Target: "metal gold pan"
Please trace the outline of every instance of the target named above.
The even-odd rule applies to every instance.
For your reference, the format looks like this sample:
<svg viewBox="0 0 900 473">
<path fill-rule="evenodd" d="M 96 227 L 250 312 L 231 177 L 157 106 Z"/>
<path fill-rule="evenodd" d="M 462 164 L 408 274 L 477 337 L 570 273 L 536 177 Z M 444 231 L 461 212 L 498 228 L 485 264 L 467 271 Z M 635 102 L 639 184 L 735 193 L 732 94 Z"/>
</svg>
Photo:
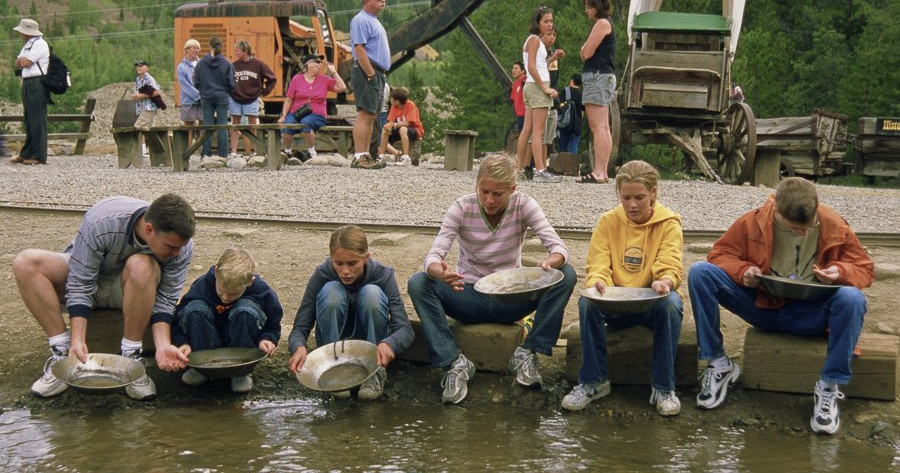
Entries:
<svg viewBox="0 0 900 473">
<path fill-rule="evenodd" d="M 134 359 L 113 354 L 97 353 L 92 353 L 88 355 L 86 363 L 82 363 L 75 357 L 67 357 L 53 364 L 51 371 L 59 380 L 81 392 L 98 394 L 111 392 L 125 387 L 145 375 L 145 368 L 141 362 Z"/>
<path fill-rule="evenodd" d="M 296 376 L 300 383 L 311 390 L 332 392 L 348 390 L 358 386 L 375 374 L 378 368 L 376 358 L 377 346 L 365 340 L 344 340 L 321 346 L 309 353 L 303 366 Z"/>
<path fill-rule="evenodd" d="M 658 294 L 650 288 L 616 287 L 607 287 L 602 296 L 595 287 L 579 289 L 580 295 L 584 297 L 592 304 L 605 314 L 638 314 L 646 312 L 655 304 L 668 296 Z"/>
<path fill-rule="evenodd" d="M 244 376 L 252 372 L 256 365 L 268 355 L 257 348 L 219 348 L 192 352 L 189 356 L 188 366 L 210 378 L 230 378 Z"/>
<path fill-rule="evenodd" d="M 842 286 L 836 285 L 828 285 L 791 279 L 770 275 L 757 275 L 760 281 L 760 285 L 769 293 L 778 296 L 786 298 L 808 301 L 819 301 L 831 295 Z"/>
<path fill-rule="evenodd" d="M 477 292 L 491 296 L 504 303 L 519 303 L 537 300 L 548 290 L 563 279 L 563 273 L 556 269 L 544 270 L 539 267 L 524 267 L 499 271 L 484 277 L 475 283 L 474 288 Z"/>
</svg>

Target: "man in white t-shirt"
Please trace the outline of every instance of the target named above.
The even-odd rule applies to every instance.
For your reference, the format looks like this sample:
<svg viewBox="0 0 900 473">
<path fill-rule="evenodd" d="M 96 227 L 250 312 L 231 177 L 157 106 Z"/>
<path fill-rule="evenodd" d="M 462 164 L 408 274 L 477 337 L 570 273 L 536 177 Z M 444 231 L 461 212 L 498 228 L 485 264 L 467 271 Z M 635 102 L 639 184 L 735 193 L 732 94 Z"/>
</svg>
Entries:
<svg viewBox="0 0 900 473">
<path fill-rule="evenodd" d="M 47 160 L 48 138 L 48 119 L 47 106 L 50 100 L 49 93 L 41 79 L 48 69 L 50 52 L 48 43 L 43 39 L 43 33 L 39 30 L 37 21 L 29 19 L 22 19 L 17 27 L 12 29 L 20 34 L 25 42 L 15 61 L 16 74 L 22 76 L 22 100 L 24 111 L 24 125 L 26 138 L 18 157 L 10 158 L 10 163 L 31 165 L 46 164 Z"/>
</svg>

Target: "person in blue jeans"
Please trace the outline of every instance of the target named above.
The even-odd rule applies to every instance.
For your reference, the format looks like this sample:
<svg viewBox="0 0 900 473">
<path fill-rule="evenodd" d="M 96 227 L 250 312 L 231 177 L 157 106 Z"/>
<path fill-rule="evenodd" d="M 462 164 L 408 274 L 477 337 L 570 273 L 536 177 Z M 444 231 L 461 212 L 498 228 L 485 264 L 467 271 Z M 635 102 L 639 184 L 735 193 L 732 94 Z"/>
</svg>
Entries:
<svg viewBox="0 0 900 473">
<path fill-rule="evenodd" d="M 179 303 L 173 318 L 172 336 L 174 345 L 179 347 L 187 355 L 192 352 L 226 347 L 249 348 L 256 347 L 270 355 L 275 352 L 281 335 L 282 306 L 274 290 L 256 274 L 256 263 L 250 253 L 243 249 L 229 248 L 224 251 L 215 266 L 211 267 L 207 273 L 196 279 Z M 248 375 L 231 378 L 231 390 L 237 393 L 248 393 L 253 387 L 252 377 Z M 198 386 L 207 380 L 206 376 L 189 367 L 182 375 L 182 381 L 189 386 Z"/>
<path fill-rule="evenodd" d="M 222 54 L 223 42 L 218 36 L 210 39 L 210 53 L 199 60 L 194 72 L 193 83 L 199 92 L 204 125 L 224 125 L 228 123 L 229 103 L 230 95 L 236 84 L 233 64 Z M 228 157 L 228 134 L 226 130 L 218 130 L 217 135 L 217 154 L 221 157 Z M 208 138 L 202 145 L 202 157 L 211 156 L 211 142 Z"/>
<path fill-rule="evenodd" d="M 560 94 L 560 100 L 566 102 L 570 102 L 573 109 L 572 121 L 566 128 L 562 127 L 558 128 L 559 136 L 559 150 L 574 154 L 578 154 L 578 149 L 580 144 L 582 128 L 582 117 L 584 109 L 582 102 L 582 77 L 580 73 L 575 73 L 572 76 L 567 87 Z"/>
<path fill-rule="evenodd" d="M 650 287 L 658 294 L 666 296 L 642 314 L 603 313 L 584 297 L 578 298 L 583 361 L 579 376 L 579 383 L 562 401 L 562 407 L 568 410 L 582 410 L 591 402 L 610 394 L 607 360 L 606 327 L 621 328 L 637 325 L 647 326 L 653 330 L 653 349 L 650 404 L 663 416 L 677 415 L 682 407 L 675 391 L 675 358 L 682 321 L 682 299 L 677 291 L 682 281 L 682 256 L 683 236 L 680 216 L 657 201 L 659 172 L 651 165 L 643 161 L 630 161 L 620 168 L 615 179 L 616 189 L 620 205 L 602 215 L 593 231 L 588 253 L 585 288 L 595 287 L 601 295 L 610 287 Z"/>
<path fill-rule="evenodd" d="M 381 264 L 370 257 L 366 235 L 358 226 L 348 225 L 336 229 L 331 235 L 329 245 L 330 257 L 315 269 L 306 286 L 289 339 L 290 355 L 289 368 L 292 373 L 300 372 L 309 352 L 306 347 L 311 329 L 315 326 L 316 344 L 320 346 L 346 339 L 366 340 L 376 345 L 376 361 L 379 366 L 377 373 L 360 386 L 357 395 L 360 400 L 374 400 L 382 395 L 387 376 L 385 368 L 402 352 L 410 346 L 414 338 L 393 268 Z M 348 391 L 335 394 L 339 397 L 349 397 Z"/>
<path fill-rule="evenodd" d="M 740 367 L 731 361 L 724 352 L 719 304 L 761 330 L 805 336 L 824 336 L 827 331 L 828 344 L 825 362 L 814 389 L 814 413 L 810 420 L 812 431 L 833 435 L 840 427 L 838 400 L 844 397 L 838 388 L 851 380 L 851 363 L 866 311 L 866 300 L 860 289 L 869 286 L 874 280 L 874 264 L 845 220 L 831 208 L 819 203 L 814 184 L 802 178 L 793 177 L 782 180 L 773 196 L 764 205 L 741 216 L 715 244 L 707 259 L 692 266 L 689 275 L 689 290 L 696 324 L 700 359 L 710 361 L 701 379 L 701 391 L 697 397 L 698 408 L 713 409 L 724 403 L 729 386 L 740 376 Z M 757 276 L 764 274 L 822 284 L 842 286 L 825 299 L 813 302 L 781 298 L 766 292 Z"/>
<path fill-rule="evenodd" d="M 421 321 L 431 364 L 444 370 L 442 401 L 447 404 L 457 404 L 467 396 L 467 384 L 475 372 L 475 366 L 459 349 L 447 322 L 446 315 L 464 324 L 488 323 L 511 324 L 536 311 L 534 325 L 520 347 L 516 348 L 509 364 L 509 370 L 516 373 L 516 383 L 528 387 L 541 387 L 542 378 L 538 370 L 537 353 L 549 356 L 560 334 L 565 307 L 577 281 L 574 269 L 567 263 L 569 250 L 550 224 L 537 202 L 529 196 L 516 192 L 516 160 L 504 155 L 494 155 L 485 159 L 480 166 L 476 178 L 476 192 L 458 198 L 445 213 L 441 228 L 424 262 L 425 271 L 414 274 L 408 282 L 408 293 Z M 539 266 L 544 269 L 557 268 L 563 273 L 563 279 L 536 300 L 522 303 L 503 303 L 490 296 L 474 291 L 474 284 L 483 277 L 498 271 L 521 267 L 521 253 L 526 233 L 529 229 L 540 239 L 548 254 Z M 445 260 L 454 240 L 458 240 L 459 248 L 458 268 L 453 271 Z"/>
</svg>

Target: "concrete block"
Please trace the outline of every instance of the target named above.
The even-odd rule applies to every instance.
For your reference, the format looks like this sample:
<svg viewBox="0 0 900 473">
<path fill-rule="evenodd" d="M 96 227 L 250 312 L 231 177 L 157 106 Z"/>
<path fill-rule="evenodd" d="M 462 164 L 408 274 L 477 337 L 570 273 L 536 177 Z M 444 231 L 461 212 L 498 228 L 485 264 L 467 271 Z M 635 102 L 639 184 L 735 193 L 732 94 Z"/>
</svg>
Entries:
<svg viewBox="0 0 900 473">
<path fill-rule="evenodd" d="M 463 353 L 475 364 L 477 369 L 483 371 L 507 372 L 508 364 L 513 352 L 524 340 L 525 332 L 523 325 L 519 323 L 509 325 L 495 324 L 489 323 L 464 325 L 452 319 L 448 319 L 450 327 L 454 334 L 455 341 Z M 412 317 L 410 321 L 416 337 L 412 345 L 405 351 L 398 355 L 398 359 L 425 363 L 429 363 L 427 348 L 420 320 Z"/>
<path fill-rule="evenodd" d="M 93 353 L 107 353 L 120 354 L 121 348 L 121 341 L 123 334 L 123 315 L 121 310 L 115 309 L 97 309 L 91 313 L 88 323 L 86 338 L 88 349 Z M 143 338 L 143 351 L 151 351 L 155 349 L 151 329 L 148 325 Z"/>
<path fill-rule="evenodd" d="M 642 326 L 634 326 L 624 329 L 607 331 L 607 361 L 610 381 L 614 384 L 649 385 L 651 381 L 651 373 L 653 333 L 649 328 Z M 696 384 L 698 375 L 698 351 L 695 331 L 683 329 L 678 344 L 675 363 L 676 384 L 680 386 L 692 386 Z M 564 330 L 563 337 L 567 340 L 566 349 L 566 378 L 572 382 L 577 382 L 582 362 L 582 347 L 579 324 L 576 322 Z"/>
<path fill-rule="evenodd" d="M 794 393 L 811 394 L 823 365 L 827 349 L 827 336 L 806 337 L 766 332 L 751 326 L 747 331 L 744 343 L 744 357 L 741 378 L 744 388 Z M 849 397 L 894 401 L 897 395 L 897 359 L 900 352 L 900 337 L 888 334 L 862 333 L 857 344 L 863 355 L 853 358 L 851 365 L 853 376 L 851 382 L 841 390 Z"/>
<path fill-rule="evenodd" d="M 900 266 L 895 264 L 887 263 L 882 263 L 876 262 L 874 270 L 875 274 L 876 281 L 882 281 L 892 279 L 897 279 L 900 275 Z"/>
</svg>

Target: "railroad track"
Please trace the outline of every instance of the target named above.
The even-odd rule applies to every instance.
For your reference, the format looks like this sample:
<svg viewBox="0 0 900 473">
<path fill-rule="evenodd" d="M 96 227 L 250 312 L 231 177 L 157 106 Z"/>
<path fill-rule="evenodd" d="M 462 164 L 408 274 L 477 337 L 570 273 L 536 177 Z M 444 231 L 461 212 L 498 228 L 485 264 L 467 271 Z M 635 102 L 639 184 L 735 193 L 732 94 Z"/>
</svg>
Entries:
<svg viewBox="0 0 900 473">
<path fill-rule="evenodd" d="M 439 222 L 428 224 L 408 224 L 361 222 L 318 221 L 302 220 L 283 215 L 271 214 L 227 213 L 197 209 L 196 216 L 198 221 L 213 223 L 253 223 L 276 227 L 317 231 L 332 231 L 336 226 L 351 223 L 360 227 L 367 232 L 378 233 L 407 233 L 429 235 L 436 235 L 440 227 Z M 27 214 L 35 214 L 82 215 L 90 207 L 82 205 L 0 202 L 0 211 Z M 884 233 L 865 232 L 857 234 L 863 244 L 870 246 L 900 247 L 900 233 Z M 556 226 L 556 231 L 563 239 L 582 240 L 589 240 L 593 227 L 587 228 Z M 713 241 L 722 235 L 723 231 L 715 230 L 683 230 L 685 242 Z"/>
</svg>

